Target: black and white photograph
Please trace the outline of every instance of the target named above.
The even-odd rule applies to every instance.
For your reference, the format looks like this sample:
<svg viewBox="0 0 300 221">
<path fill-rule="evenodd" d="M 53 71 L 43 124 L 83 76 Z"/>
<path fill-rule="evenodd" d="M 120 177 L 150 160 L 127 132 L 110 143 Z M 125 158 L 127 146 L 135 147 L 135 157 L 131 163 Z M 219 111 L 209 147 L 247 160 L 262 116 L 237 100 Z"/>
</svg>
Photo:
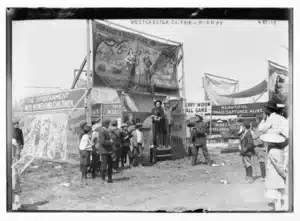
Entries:
<svg viewBox="0 0 300 221">
<path fill-rule="evenodd" d="M 293 8 L 287 8 L 226 8 L 150 8 L 112 9 L 91 8 L 87 9 L 11 8 L 6 10 L 9 23 L 7 27 L 8 63 L 6 83 L 7 87 L 6 146 L 7 212 L 173 212 L 247 212 L 290 213 L 294 211 L 293 176 Z"/>
</svg>

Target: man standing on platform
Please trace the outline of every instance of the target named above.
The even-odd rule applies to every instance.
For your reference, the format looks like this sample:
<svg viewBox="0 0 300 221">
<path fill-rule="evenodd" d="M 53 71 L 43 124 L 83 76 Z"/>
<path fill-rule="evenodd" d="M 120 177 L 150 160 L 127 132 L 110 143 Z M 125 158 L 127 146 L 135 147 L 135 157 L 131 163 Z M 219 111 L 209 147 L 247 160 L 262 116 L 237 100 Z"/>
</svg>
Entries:
<svg viewBox="0 0 300 221">
<path fill-rule="evenodd" d="M 165 133 L 163 135 L 165 140 L 166 140 L 165 142 L 168 148 L 171 148 L 171 134 L 172 126 L 174 122 L 172 114 L 177 108 L 178 106 L 178 100 L 175 105 L 171 106 L 169 97 L 168 96 L 164 102 L 164 110 L 166 122 L 166 130 L 164 130 Z"/>
<path fill-rule="evenodd" d="M 112 157 L 113 149 L 112 144 L 113 142 L 110 137 L 108 129 L 110 124 L 110 120 L 107 119 L 102 121 L 102 127 L 96 129 L 96 130 L 99 134 L 99 152 L 101 156 L 101 177 L 104 183 L 106 175 L 106 171 L 107 172 L 108 178 L 107 182 L 112 184 L 112 168 L 113 164 Z"/>
</svg>

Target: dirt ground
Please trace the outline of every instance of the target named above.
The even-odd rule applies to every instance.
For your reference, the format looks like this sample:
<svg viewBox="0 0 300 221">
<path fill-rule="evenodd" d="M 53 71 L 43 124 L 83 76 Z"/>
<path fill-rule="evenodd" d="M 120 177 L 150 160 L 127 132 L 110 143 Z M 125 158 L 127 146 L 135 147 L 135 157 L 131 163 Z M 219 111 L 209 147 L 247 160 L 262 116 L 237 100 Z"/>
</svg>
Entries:
<svg viewBox="0 0 300 221">
<path fill-rule="evenodd" d="M 92 179 L 88 179 L 88 184 L 84 186 L 80 182 L 79 166 L 41 161 L 37 161 L 33 163 L 22 177 L 21 181 L 23 191 L 21 196 L 26 210 L 80 210 L 147 211 L 155 211 L 162 210 L 176 212 L 203 209 L 210 211 L 269 211 L 271 210 L 264 196 L 264 182 L 257 181 L 251 184 L 243 184 L 245 174 L 241 159 L 238 153 L 225 154 L 220 154 L 220 147 L 210 146 L 209 150 L 215 163 L 220 166 L 209 167 L 208 165 L 200 164 L 194 167 L 190 166 L 192 160 L 188 157 L 179 160 L 159 162 L 155 165 L 151 166 L 137 167 L 130 169 L 125 169 L 118 173 L 113 174 L 113 184 L 101 184 L 100 178 Z M 257 168 L 255 176 L 261 175 Z M 221 180 L 227 180 L 227 184 L 221 183 Z"/>
</svg>

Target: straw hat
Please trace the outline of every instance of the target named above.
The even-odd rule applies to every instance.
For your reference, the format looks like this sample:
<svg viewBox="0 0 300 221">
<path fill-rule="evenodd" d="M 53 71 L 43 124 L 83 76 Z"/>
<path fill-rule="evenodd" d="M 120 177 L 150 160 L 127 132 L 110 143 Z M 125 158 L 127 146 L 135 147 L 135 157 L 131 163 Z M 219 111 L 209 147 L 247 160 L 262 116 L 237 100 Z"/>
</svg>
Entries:
<svg viewBox="0 0 300 221">
<path fill-rule="evenodd" d="M 268 133 L 261 135 L 260 138 L 262 141 L 269 143 L 281 143 L 285 142 L 286 139 L 277 132 L 275 131 L 268 131 Z"/>
</svg>

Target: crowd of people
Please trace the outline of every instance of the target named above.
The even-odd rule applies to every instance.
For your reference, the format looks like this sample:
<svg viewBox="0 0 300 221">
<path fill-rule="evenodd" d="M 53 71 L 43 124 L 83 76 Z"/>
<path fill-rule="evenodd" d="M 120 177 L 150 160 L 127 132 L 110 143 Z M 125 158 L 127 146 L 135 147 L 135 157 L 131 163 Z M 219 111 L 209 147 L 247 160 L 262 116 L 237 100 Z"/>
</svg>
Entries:
<svg viewBox="0 0 300 221">
<path fill-rule="evenodd" d="M 133 115 L 131 113 L 119 129 L 117 120 L 102 119 L 101 123 L 99 119 L 91 123 L 93 125 L 88 125 L 86 121 L 80 123 L 81 133 L 79 137 L 80 141 L 79 147 L 80 157 L 80 168 L 82 176 L 82 180 L 86 180 L 89 171 L 94 179 L 98 173 L 99 174 L 103 182 L 112 183 L 112 174 L 121 168 L 127 163 L 128 158 L 129 167 L 141 165 L 142 157 L 144 146 L 143 132 L 141 130 L 143 124 L 133 119 Z M 169 105 L 171 100 L 167 99 L 163 102 L 159 100 L 154 101 L 154 107 L 151 111 L 152 123 L 152 144 L 150 150 L 150 163 L 156 163 L 156 149 L 161 143 L 163 148 L 170 147 L 171 143 L 171 130 L 173 122 L 172 113 L 178 106 L 178 101 L 174 106 Z"/>
<path fill-rule="evenodd" d="M 253 174 L 253 157 L 257 157 L 261 174 L 260 180 L 265 182 L 266 190 L 266 196 L 271 199 L 275 210 L 287 210 L 288 206 L 287 196 L 288 194 L 288 169 L 289 137 L 288 116 L 287 107 L 279 104 L 273 101 L 269 101 L 264 107 L 264 114 L 256 116 L 256 123 L 251 123 L 245 120 L 241 122 L 241 127 L 238 133 L 240 137 L 240 152 L 245 170 L 246 177 L 245 181 L 250 184 L 256 180 Z M 112 174 L 120 169 L 124 168 L 127 163 L 129 167 L 141 165 L 142 154 L 144 147 L 142 127 L 143 126 L 140 122 L 136 122 L 131 114 L 125 122 L 119 127 L 117 120 L 99 119 L 93 122 L 90 126 L 85 121 L 80 123 L 79 146 L 81 179 L 85 184 L 90 172 L 92 178 L 101 177 L 102 182 L 113 183 Z M 151 111 L 152 121 L 153 144 L 150 149 L 150 162 L 156 163 L 156 150 L 159 144 L 159 137 L 162 137 L 162 145 L 165 147 L 170 146 L 171 142 L 170 135 L 173 122 L 172 113 L 178 106 L 178 102 L 172 107 L 167 99 L 164 103 L 164 107 L 162 107 L 163 102 L 159 100 L 154 102 L 154 107 Z M 197 164 L 197 157 L 200 149 L 208 165 L 212 165 L 212 160 L 207 148 L 207 137 L 208 125 L 201 116 L 197 115 L 194 119 L 189 121 L 187 125 L 190 129 L 191 133 L 191 154 L 192 152 L 191 165 L 194 166 Z M 12 152 L 13 164 L 20 159 L 20 154 L 24 144 L 23 134 L 19 126 L 20 119 L 13 119 Z M 17 209 L 21 207 L 20 198 L 21 191 L 19 174 L 13 166 L 12 168 L 13 209 Z"/>
</svg>

